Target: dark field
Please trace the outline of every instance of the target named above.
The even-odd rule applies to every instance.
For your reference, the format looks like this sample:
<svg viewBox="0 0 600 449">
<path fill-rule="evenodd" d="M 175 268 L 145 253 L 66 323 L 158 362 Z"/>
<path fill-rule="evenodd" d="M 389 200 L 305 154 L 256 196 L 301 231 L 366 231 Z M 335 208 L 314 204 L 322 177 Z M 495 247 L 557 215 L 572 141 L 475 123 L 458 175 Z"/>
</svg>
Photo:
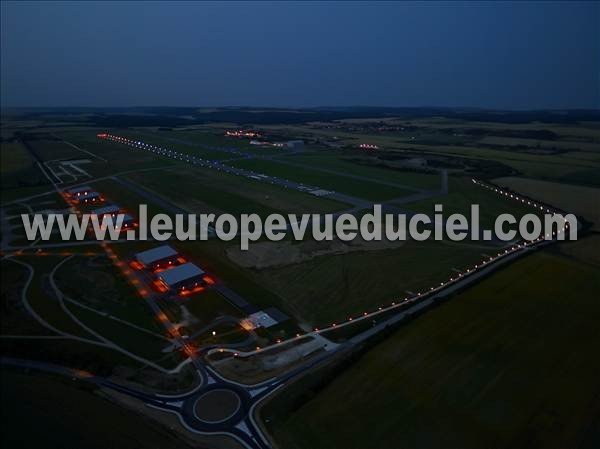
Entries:
<svg viewBox="0 0 600 449">
<path fill-rule="evenodd" d="M 553 250 L 535 254 L 514 264 L 407 325 L 363 356 L 359 361 L 330 382 L 313 398 L 305 402 L 295 402 L 293 395 L 280 395 L 263 412 L 279 444 L 287 448 L 373 447 L 424 448 L 438 447 L 455 448 L 570 447 L 593 448 L 599 444 L 600 389 L 600 362 L 592 355 L 600 344 L 598 293 L 600 266 L 583 263 Z"/>
</svg>

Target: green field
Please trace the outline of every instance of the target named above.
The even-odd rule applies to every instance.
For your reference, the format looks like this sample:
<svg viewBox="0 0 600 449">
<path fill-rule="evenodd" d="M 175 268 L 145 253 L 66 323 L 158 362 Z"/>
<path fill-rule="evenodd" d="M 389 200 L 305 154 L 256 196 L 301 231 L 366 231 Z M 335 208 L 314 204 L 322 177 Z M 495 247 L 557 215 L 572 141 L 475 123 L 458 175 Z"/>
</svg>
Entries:
<svg viewBox="0 0 600 449">
<path fill-rule="evenodd" d="M 75 257 L 63 264 L 55 274 L 55 279 L 58 287 L 64 294 L 89 307 L 100 312 L 106 313 L 161 335 L 165 331 L 155 318 L 151 309 L 140 296 L 134 286 L 130 284 L 120 271 L 104 254 L 93 257 Z"/>
<path fill-rule="evenodd" d="M 428 189 L 439 189 L 440 185 L 440 176 L 436 174 L 419 173 L 411 171 L 376 167 L 368 158 L 356 158 L 352 159 L 342 153 L 337 154 L 330 151 L 322 151 L 311 153 L 302 153 L 289 156 L 279 160 L 287 161 L 321 169 L 333 170 L 342 174 L 349 174 L 362 176 L 370 178 L 374 180 L 382 181 L 419 188 Z"/>
<path fill-rule="evenodd" d="M 252 170 L 260 173 L 291 180 L 315 187 L 326 189 L 375 201 L 402 197 L 407 195 L 411 192 L 401 188 L 383 184 L 355 179 L 341 175 L 337 175 L 325 172 L 316 171 L 309 168 L 303 168 L 266 160 L 261 160 L 245 159 L 247 160 L 234 161 L 230 162 L 229 165 Z"/>
<path fill-rule="evenodd" d="M 18 259 L 32 265 L 35 271 L 34 276 L 26 292 L 29 303 L 36 313 L 44 320 L 61 331 L 69 333 L 81 337 L 94 339 L 94 337 L 84 330 L 65 313 L 54 294 L 48 281 L 48 277 L 54 266 L 60 262 L 64 257 L 60 256 L 50 256 L 36 257 L 29 256 Z"/>
<path fill-rule="evenodd" d="M 114 134 L 121 136 L 143 141 L 145 143 L 154 145 L 173 150 L 205 159 L 212 160 L 219 160 L 235 158 L 237 156 L 225 151 L 211 150 L 197 146 L 193 143 L 207 144 L 201 140 L 197 141 L 188 135 L 180 132 L 155 132 L 153 133 L 143 130 L 124 131 L 118 130 Z"/>
<path fill-rule="evenodd" d="M 98 130 L 59 132 L 57 136 L 98 157 L 96 158 L 88 153 L 77 150 L 66 144 L 59 141 L 51 142 L 54 147 L 59 147 L 63 151 L 70 151 L 69 157 L 79 159 L 87 159 L 91 162 L 86 164 L 82 167 L 92 175 L 97 177 L 112 176 L 121 172 L 126 172 L 157 168 L 164 168 L 177 165 L 177 162 L 171 159 L 159 156 L 149 152 L 132 148 L 125 145 L 101 139 L 96 136 Z M 50 149 L 44 149 L 46 153 Z"/>
<path fill-rule="evenodd" d="M 462 269 L 482 260 L 481 252 L 494 251 L 488 247 L 431 241 L 423 242 L 409 241 L 399 248 L 349 252 L 344 254 L 320 256 L 304 262 L 259 270 L 250 270 L 257 282 L 277 294 L 297 318 L 312 325 L 322 325 L 346 319 L 350 316 L 373 310 L 382 305 L 387 305 L 407 295 L 406 290 L 417 292 L 446 280 L 454 273 L 453 268 Z"/>
<path fill-rule="evenodd" d="M 188 326 L 189 333 L 208 325 L 216 318 L 224 316 L 231 316 L 239 318 L 243 318 L 244 314 L 230 303 L 222 296 L 217 292 L 211 289 L 207 289 L 199 294 L 193 296 L 181 304 L 198 320 L 193 326 Z"/>
<path fill-rule="evenodd" d="M 8 173 L 20 170 L 29 167 L 34 164 L 34 161 L 25 147 L 17 141 L 15 142 L 2 142 L 0 145 L 0 172 L 3 176 Z"/>
<path fill-rule="evenodd" d="M 234 214 L 251 213 L 257 213 L 264 217 L 272 213 L 317 213 L 338 211 L 348 207 L 343 203 L 260 182 L 237 176 L 198 167 L 185 167 L 164 171 L 137 173 L 129 175 L 130 179 L 162 195 L 183 208 L 198 213 L 221 213 L 225 212 Z"/>
<path fill-rule="evenodd" d="M 0 332 L 4 335 L 48 335 L 52 333 L 36 321 L 27 312 L 22 302 L 21 294 L 29 274 L 27 269 L 8 259 L 3 259 L 0 263 L 0 271 L 1 279 L 0 286 L 2 319 L 0 321 Z"/>
<path fill-rule="evenodd" d="M 471 214 L 471 205 L 475 204 L 479 205 L 480 227 L 492 229 L 496 219 L 500 214 L 507 213 L 511 214 L 518 220 L 521 216 L 531 213 L 537 214 L 538 211 L 519 202 L 506 198 L 480 186 L 473 184 L 470 178 L 463 178 L 449 177 L 449 191 L 447 195 L 435 197 L 415 202 L 402 204 L 401 207 L 412 211 L 433 214 L 435 204 L 442 204 L 444 218 L 456 213 L 461 214 L 469 218 Z"/>
<path fill-rule="evenodd" d="M 599 422 L 600 402 L 600 359 L 592 355 L 600 345 L 600 306 L 596 299 L 600 286 L 600 266 L 583 263 L 551 250 L 535 254 L 508 267 L 446 303 L 411 322 L 374 348 L 316 393 L 310 389 L 311 379 L 304 382 L 303 400 L 298 394 L 300 386 L 290 388 L 270 403 L 262 413 L 280 446 L 287 449 L 344 447 L 349 448 L 504 448 L 523 447 L 534 448 L 597 447 L 600 442 Z"/>
<path fill-rule="evenodd" d="M 1 142 L 0 147 L 0 175 L 1 196 L 2 202 L 15 200 L 19 198 L 37 194 L 51 189 L 51 185 L 32 157 L 29 152 L 22 143 L 18 141 L 12 142 Z"/>
<path fill-rule="evenodd" d="M 171 343 L 165 340 L 141 331 L 114 320 L 105 317 L 76 305 L 69 303 L 67 307 L 83 324 L 123 349 L 143 358 L 147 359 L 167 368 L 173 368 L 182 361 L 180 355 L 177 351 L 165 353 L 163 349 L 171 346 Z"/>
</svg>

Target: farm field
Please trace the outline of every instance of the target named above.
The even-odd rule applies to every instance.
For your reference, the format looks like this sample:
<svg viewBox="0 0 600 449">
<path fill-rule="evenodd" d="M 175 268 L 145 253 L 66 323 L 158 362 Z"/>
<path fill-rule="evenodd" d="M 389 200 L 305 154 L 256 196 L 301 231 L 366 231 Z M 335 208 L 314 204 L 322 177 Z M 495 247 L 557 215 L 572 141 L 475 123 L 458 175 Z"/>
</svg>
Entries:
<svg viewBox="0 0 600 449">
<path fill-rule="evenodd" d="M 570 212 L 582 216 L 587 220 L 593 223 L 592 229 L 597 231 L 600 230 L 600 188 L 596 188 L 543 181 L 524 178 L 509 177 L 505 178 L 499 178 L 493 181 L 501 186 L 505 186 L 522 193 L 553 204 Z"/>
<path fill-rule="evenodd" d="M 492 229 L 496 219 L 500 214 L 507 213 L 511 214 L 518 219 L 523 215 L 537 212 L 532 208 L 500 196 L 481 187 L 473 184 L 470 178 L 463 178 L 449 177 L 449 191 L 448 195 L 435 197 L 420 201 L 402 204 L 402 208 L 421 213 L 433 214 L 435 205 L 440 203 L 443 207 L 443 213 L 445 218 L 454 213 L 458 213 L 467 217 L 471 217 L 471 205 L 479 205 L 480 226 L 485 228 Z"/>
<path fill-rule="evenodd" d="M 274 292 L 301 322 L 313 326 L 319 326 L 346 319 L 350 316 L 373 310 L 405 297 L 408 291 L 417 292 L 446 280 L 455 273 L 453 269 L 463 269 L 480 261 L 483 253 L 494 251 L 490 246 L 440 242 L 415 242 L 410 240 L 401 246 L 373 251 L 360 251 L 334 255 L 324 255 L 305 261 L 282 266 L 255 270 L 248 269 L 257 283 Z"/>
<path fill-rule="evenodd" d="M 406 152 L 423 157 L 433 156 L 458 157 L 482 161 L 497 161 L 528 177 L 596 186 L 600 167 L 600 153 L 597 149 L 600 142 L 600 133 L 596 122 L 581 123 L 576 126 L 548 123 L 502 123 L 454 120 L 441 117 L 437 119 L 421 118 L 409 121 L 399 119 L 377 120 L 371 119 L 343 120 L 336 122 L 337 127 L 329 128 L 323 124 L 301 125 L 290 127 L 270 125 L 264 128 L 275 130 L 285 129 L 298 133 L 305 133 L 326 138 L 335 138 L 338 143 L 354 148 L 362 141 L 378 145 L 382 150 L 370 155 L 377 158 L 383 153 L 391 155 L 401 155 Z M 395 133 L 368 133 L 372 128 L 362 126 L 382 123 L 399 127 Z M 541 133 L 555 135 L 556 139 L 549 142 L 529 135 Z M 589 170 L 589 176 L 580 176 Z M 514 136 L 509 138 L 505 134 Z"/>
<path fill-rule="evenodd" d="M 0 181 L 2 202 L 9 201 L 19 198 L 40 193 L 51 187 L 49 181 L 44 175 L 27 149 L 20 141 L 0 142 Z"/>
<path fill-rule="evenodd" d="M 26 148 L 20 142 L 3 142 L 1 146 L 0 157 L 0 172 L 3 176 L 8 173 L 29 167 L 34 164 L 34 162 Z"/>
<path fill-rule="evenodd" d="M 600 440 L 598 429 L 600 362 L 589 356 L 600 343 L 600 333 L 596 324 L 600 317 L 600 308 L 595 298 L 599 285 L 600 265 L 590 265 L 569 259 L 557 250 L 544 250 L 517 262 L 401 328 L 320 389 L 316 396 L 308 394 L 295 401 L 293 386 L 266 406 L 262 413 L 279 445 L 290 449 L 343 447 L 404 448 L 457 447 L 466 448 L 492 447 L 503 448 L 522 446 L 552 448 L 575 447 L 595 447 Z"/>
<path fill-rule="evenodd" d="M 3 447 L 29 447 L 37 445 L 53 449 L 64 447 L 64 435 L 69 434 L 69 447 L 81 447 L 96 449 L 132 444 L 138 448 L 168 447 L 175 449 L 191 448 L 188 444 L 178 439 L 176 435 L 136 412 L 125 409 L 96 394 L 90 387 L 74 386 L 72 381 L 65 381 L 46 376 L 26 374 L 3 368 L 0 376 L 3 401 L 10 403 L 11 407 L 2 407 L 3 430 L 1 440 Z M 29 425 L 33 422 L 36 426 L 36 431 L 31 433 Z"/>
</svg>

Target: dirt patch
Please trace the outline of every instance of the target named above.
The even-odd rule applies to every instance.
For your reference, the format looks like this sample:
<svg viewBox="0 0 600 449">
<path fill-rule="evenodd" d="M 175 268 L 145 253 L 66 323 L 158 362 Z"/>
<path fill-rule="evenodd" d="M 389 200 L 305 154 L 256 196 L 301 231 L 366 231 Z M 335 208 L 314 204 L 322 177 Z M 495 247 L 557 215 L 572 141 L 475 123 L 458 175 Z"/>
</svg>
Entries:
<svg viewBox="0 0 600 449">
<path fill-rule="evenodd" d="M 233 246 L 227 249 L 226 253 L 230 260 L 243 267 L 259 269 L 282 266 L 304 262 L 325 255 L 335 255 L 358 251 L 375 251 L 402 247 L 405 242 L 401 241 L 390 242 L 386 240 L 378 241 L 366 241 L 358 238 L 348 242 L 337 240 L 318 242 L 314 241 L 296 242 L 261 242 L 249 244 L 249 250 L 243 251 L 237 246 Z"/>
</svg>

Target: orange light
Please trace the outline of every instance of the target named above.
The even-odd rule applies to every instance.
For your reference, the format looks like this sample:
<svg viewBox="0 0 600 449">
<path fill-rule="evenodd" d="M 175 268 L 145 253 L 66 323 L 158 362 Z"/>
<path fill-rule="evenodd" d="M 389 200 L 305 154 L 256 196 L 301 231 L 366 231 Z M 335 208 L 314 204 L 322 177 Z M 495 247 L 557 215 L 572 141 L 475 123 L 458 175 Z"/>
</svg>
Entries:
<svg viewBox="0 0 600 449">
<path fill-rule="evenodd" d="M 154 280 L 153 283 L 154 288 L 159 292 L 162 293 L 164 293 L 168 291 L 168 287 L 166 286 L 162 280 Z"/>
<path fill-rule="evenodd" d="M 205 290 L 205 288 L 201 286 L 197 286 L 192 289 L 182 289 L 179 293 L 180 296 L 189 296 L 196 293 L 199 293 Z"/>
<path fill-rule="evenodd" d="M 143 269 L 143 265 L 140 262 L 136 261 L 131 261 L 129 265 L 132 269 L 137 270 L 139 270 Z"/>
<path fill-rule="evenodd" d="M 215 284 L 215 280 L 211 277 L 207 275 L 206 274 L 203 278 L 203 280 L 206 284 L 210 285 L 214 285 Z"/>
</svg>

